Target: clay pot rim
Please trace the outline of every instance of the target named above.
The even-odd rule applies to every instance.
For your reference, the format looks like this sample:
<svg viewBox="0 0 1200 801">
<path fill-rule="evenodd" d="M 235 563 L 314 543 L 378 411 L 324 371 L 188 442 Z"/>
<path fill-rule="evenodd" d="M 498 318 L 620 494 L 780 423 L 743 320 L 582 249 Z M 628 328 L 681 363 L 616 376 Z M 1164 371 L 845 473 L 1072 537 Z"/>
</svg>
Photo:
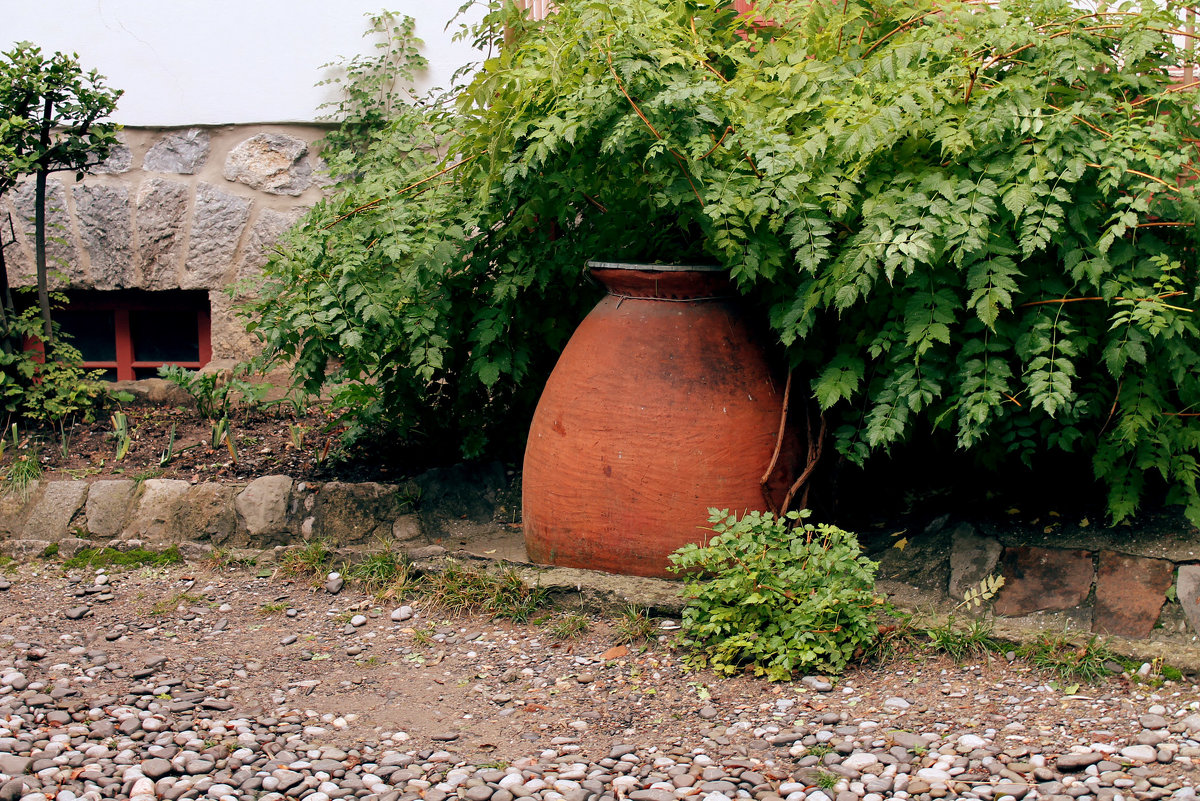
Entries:
<svg viewBox="0 0 1200 801">
<path fill-rule="evenodd" d="M 687 265 L 665 264 L 627 263 L 588 260 L 585 264 L 589 270 L 603 269 L 608 270 L 623 270 L 649 272 L 727 272 L 723 266 L 715 265 Z"/>
</svg>

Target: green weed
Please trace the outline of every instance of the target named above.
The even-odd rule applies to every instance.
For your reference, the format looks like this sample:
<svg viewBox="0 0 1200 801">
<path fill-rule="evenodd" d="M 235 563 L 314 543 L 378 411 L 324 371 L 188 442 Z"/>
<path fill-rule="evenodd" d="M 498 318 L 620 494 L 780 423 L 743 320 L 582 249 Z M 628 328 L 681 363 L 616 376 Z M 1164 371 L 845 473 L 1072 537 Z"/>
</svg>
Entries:
<svg viewBox="0 0 1200 801">
<path fill-rule="evenodd" d="M 993 624 L 989 621 L 973 619 L 963 627 L 951 614 L 943 625 L 926 628 L 922 631 L 928 639 L 928 647 L 946 654 L 957 662 L 969 657 L 1002 650 L 1001 644 L 992 637 Z"/>
<path fill-rule="evenodd" d="M 1063 680 L 1093 683 L 1109 675 L 1109 671 L 1105 666 L 1106 661 L 1128 666 L 1128 662 L 1109 649 L 1106 643 L 1093 635 L 1081 643 L 1068 638 L 1065 634 L 1042 633 L 1032 642 L 1024 645 L 1017 649 L 1018 656 L 1028 661 L 1037 668 L 1053 673 Z"/>
<path fill-rule="evenodd" d="M 821 769 L 816 772 L 814 779 L 817 786 L 826 790 L 832 790 L 838 783 L 841 777 L 837 774 L 831 771 Z"/>
<path fill-rule="evenodd" d="M 288 603 L 281 601 L 263 604 L 259 609 L 260 613 L 265 614 L 277 614 L 285 612 L 288 607 Z"/>
<path fill-rule="evenodd" d="M 343 571 L 345 577 L 359 583 L 366 592 L 380 593 L 386 590 L 396 590 L 397 585 L 406 586 L 411 583 L 409 563 L 404 557 L 389 550 L 384 550 L 369 555 L 359 562 L 347 565 Z"/>
<path fill-rule="evenodd" d="M 573 639 L 585 633 L 590 629 L 591 621 L 587 616 L 579 613 L 570 612 L 554 617 L 550 623 L 549 630 L 554 639 L 563 640 Z"/>
<path fill-rule="evenodd" d="M 634 605 L 627 605 L 621 611 L 613 626 L 614 638 L 618 644 L 629 644 L 650 639 L 654 631 L 654 621 L 647 609 Z"/>
<path fill-rule="evenodd" d="M 421 584 L 428 606 L 455 614 L 482 613 L 519 622 L 527 621 L 531 614 L 545 604 L 547 592 L 539 587 L 530 587 L 512 570 L 493 571 L 465 566 L 456 560 L 448 559 L 440 572 L 432 573 L 424 577 Z"/>
<path fill-rule="evenodd" d="M 63 567 L 67 569 L 83 569 L 112 566 L 129 568 L 150 566 L 159 567 L 181 564 L 183 560 L 177 546 L 172 546 L 166 550 L 159 552 L 139 548 L 127 551 L 118 551 L 109 547 L 83 549 L 71 558 L 64 560 Z"/>
<path fill-rule="evenodd" d="M 321 539 L 313 539 L 296 548 L 291 549 L 285 553 L 280 562 L 280 569 L 285 575 L 298 576 L 316 576 L 326 571 L 330 564 L 332 556 L 332 552 L 327 543 Z"/>
</svg>

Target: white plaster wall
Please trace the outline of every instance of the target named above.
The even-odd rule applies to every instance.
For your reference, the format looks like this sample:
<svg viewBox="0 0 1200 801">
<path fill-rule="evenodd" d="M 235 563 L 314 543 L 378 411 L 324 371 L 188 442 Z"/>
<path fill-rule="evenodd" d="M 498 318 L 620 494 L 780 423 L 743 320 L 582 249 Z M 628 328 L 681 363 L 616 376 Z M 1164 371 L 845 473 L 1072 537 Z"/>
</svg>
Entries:
<svg viewBox="0 0 1200 801">
<path fill-rule="evenodd" d="M 0 48 L 7 50 L 17 41 L 27 40 L 47 51 L 77 52 L 85 69 L 95 69 L 107 77 L 109 86 L 125 90 L 113 119 L 129 126 L 171 126 L 275 122 L 310 122 L 319 118 L 318 106 L 333 97 L 329 88 L 313 86 L 326 75 L 319 66 L 342 56 L 374 52 L 373 42 L 363 38 L 367 23 L 365 15 L 385 8 L 416 19 L 416 34 L 426 42 L 422 51 L 431 63 L 420 88 L 447 87 L 456 68 L 480 58 L 466 43 L 450 41 L 458 23 L 444 31 L 460 0 L 129 0 L 0 0 Z"/>
</svg>

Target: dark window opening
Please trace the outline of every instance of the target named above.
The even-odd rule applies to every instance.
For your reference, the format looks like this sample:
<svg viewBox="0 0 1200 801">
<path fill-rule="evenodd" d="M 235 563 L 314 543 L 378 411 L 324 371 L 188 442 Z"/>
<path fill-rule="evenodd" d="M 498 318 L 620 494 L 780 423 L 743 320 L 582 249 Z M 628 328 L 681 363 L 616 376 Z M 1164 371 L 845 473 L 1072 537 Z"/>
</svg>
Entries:
<svg viewBox="0 0 1200 801">
<path fill-rule="evenodd" d="M 156 377 L 158 366 L 172 364 L 191 369 L 202 367 L 211 360 L 210 315 L 207 292 L 177 291 L 154 292 L 129 290 L 115 292 L 67 291 L 68 306 L 53 313 L 55 320 L 83 356 L 85 368 L 104 370 L 104 378 L 111 380 L 126 380 Z"/>
</svg>

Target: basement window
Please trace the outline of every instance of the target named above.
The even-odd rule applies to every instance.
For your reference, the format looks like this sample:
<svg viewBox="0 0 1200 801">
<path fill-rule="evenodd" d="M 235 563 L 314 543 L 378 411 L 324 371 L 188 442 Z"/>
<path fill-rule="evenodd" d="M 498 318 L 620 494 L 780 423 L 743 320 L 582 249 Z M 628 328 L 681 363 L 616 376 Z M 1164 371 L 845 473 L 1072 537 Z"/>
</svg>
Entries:
<svg viewBox="0 0 1200 801">
<path fill-rule="evenodd" d="M 54 313 L 54 319 L 83 356 L 85 368 L 103 370 L 107 380 L 129 380 L 156 377 L 158 366 L 173 364 L 190 369 L 199 369 L 211 360 L 211 322 L 207 292 L 173 291 L 130 291 L 113 292 L 68 291 L 68 305 Z"/>
</svg>

